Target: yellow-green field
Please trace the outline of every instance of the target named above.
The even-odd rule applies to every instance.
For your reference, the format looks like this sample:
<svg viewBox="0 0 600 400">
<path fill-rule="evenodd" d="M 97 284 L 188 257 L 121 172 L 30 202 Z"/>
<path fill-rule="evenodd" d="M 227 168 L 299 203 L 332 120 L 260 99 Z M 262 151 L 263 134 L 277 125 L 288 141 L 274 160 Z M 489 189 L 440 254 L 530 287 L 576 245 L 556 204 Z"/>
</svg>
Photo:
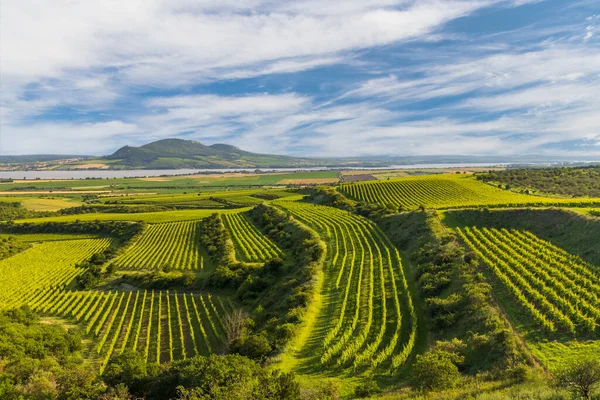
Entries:
<svg viewBox="0 0 600 400">
<path fill-rule="evenodd" d="M 388 206 L 401 207 L 405 209 L 415 209 L 422 206 L 426 208 L 437 208 L 489 207 L 548 206 L 600 206 L 600 199 L 590 198 L 555 198 L 536 196 L 517 193 L 491 186 L 480 182 L 468 175 L 453 175 L 433 175 L 422 177 L 411 177 L 380 181 L 374 181 L 342 184 L 339 188 L 340 192 L 356 200 Z"/>
<path fill-rule="evenodd" d="M 32 223 L 55 222 L 95 221 L 141 221 L 149 223 L 175 222 L 180 221 L 197 220 L 202 219 L 215 213 L 233 213 L 246 211 L 250 208 L 241 208 L 243 209 L 213 210 L 208 209 L 190 210 L 164 211 L 158 212 L 136 213 L 97 213 L 70 215 L 40 218 L 35 218 L 16 220 L 15 223 Z"/>
</svg>

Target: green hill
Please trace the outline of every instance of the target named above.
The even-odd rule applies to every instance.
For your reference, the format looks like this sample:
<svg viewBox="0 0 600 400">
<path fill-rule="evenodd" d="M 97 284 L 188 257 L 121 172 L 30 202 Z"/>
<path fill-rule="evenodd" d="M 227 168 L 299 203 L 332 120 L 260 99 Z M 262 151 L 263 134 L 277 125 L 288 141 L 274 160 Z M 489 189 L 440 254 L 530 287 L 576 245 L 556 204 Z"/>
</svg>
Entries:
<svg viewBox="0 0 600 400">
<path fill-rule="evenodd" d="M 248 152 L 234 146 L 223 144 L 216 144 L 207 146 L 197 141 L 178 139 L 163 139 L 139 147 L 125 146 L 110 155 L 103 157 L 104 160 L 111 160 L 110 164 L 112 168 L 154 168 L 158 169 L 179 168 L 248 167 L 283 167 L 315 165 L 315 160 L 276 155 L 259 154 Z"/>
</svg>

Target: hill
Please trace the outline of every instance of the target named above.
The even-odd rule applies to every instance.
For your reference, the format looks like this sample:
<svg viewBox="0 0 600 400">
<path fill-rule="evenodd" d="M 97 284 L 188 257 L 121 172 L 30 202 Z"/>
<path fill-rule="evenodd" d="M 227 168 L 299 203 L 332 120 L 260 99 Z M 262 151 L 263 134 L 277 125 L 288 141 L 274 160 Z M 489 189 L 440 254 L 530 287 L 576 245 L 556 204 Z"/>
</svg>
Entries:
<svg viewBox="0 0 600 400">
<path fill-rule="evenodd" d="M 223 144 L 216 144 L 208 146 L 194 140 L 172 139 L 163 139 L 139 147 L 125 146 L 110 155 L 104 157 L 105 160 L 111 160 L 110 165 L 114 168 L 154 168 L 158 169 L 185 168 L 270 167 L 285 167 L 315 165 L 318 161 L 307 159 L 276 155 L 257 154 L 246 151 L 234 146 Z"/>
<path fill-rule="evenodd" d="M 534 192 L 556 194 L 566 196 L 578 197 L 582 196 L 595 197 L 600 197 L 600 163 L 599 165 L 576 168 L 570 168 L 566 167 L 560 168 L 524 169 L 508 169 L 504 171 L 493 171 L 479 175 L 478 179 L 490 183 L 498 184 L 510 187 L 514 190 L 520 190 Z"/>
</svg>

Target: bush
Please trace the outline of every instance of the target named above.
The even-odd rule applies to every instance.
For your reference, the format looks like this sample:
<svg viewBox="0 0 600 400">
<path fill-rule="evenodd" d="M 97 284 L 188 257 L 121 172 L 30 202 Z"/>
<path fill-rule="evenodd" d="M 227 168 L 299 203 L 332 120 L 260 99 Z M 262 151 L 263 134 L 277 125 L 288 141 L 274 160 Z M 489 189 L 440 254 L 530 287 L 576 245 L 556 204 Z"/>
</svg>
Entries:
<svg viewBox="0 0 600 400">
<path fill-rule="evenodd" d="M 417 356 L 411 379 L 411 386 L 415 389 L 422 391 L 440 390 L 451 388 L 457 385 L 460 380 L 460 375 L 459 370 L 456 364 L 462 362 L 463 358 L 454 353 L 439 349 L 435 349 L 427 353 Z"/>
<path fill-rule="evenodd" d="M 600 360 L 596 358 L 588 357 L 582 359 L 570 362 L 561 370 L 556 375 L 556 379 L 559 386 L 566 388 L 574 394 L 587 400 L 591 399 L 592 393 L 596 387 L 600 386 Z"/>
<path fill-rule="evenodd" d="M 375 381 L 371 378 L 366 378 L 361 384 L 356 387 L 355 392 L 355 397 L 360 398 L 370 397 L 375 394 L 379 391 L 379 387 Z"/>
<path fill-rule="evenodd" d="M 272 350 L 271 345 L 268 339 L 263 335 L 255 335 L 257 334 L 246 337 L 242 342 L 237 351 L 239 354 L 255 360 L 264 361 L 269 354 Z"/>
</svg>

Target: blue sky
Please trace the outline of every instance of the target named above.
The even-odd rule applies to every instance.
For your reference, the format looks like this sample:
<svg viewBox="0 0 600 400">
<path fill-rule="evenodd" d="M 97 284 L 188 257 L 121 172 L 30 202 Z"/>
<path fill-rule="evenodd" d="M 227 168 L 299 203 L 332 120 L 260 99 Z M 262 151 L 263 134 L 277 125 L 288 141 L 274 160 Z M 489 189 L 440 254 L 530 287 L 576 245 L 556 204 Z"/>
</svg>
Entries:
<svg viewBox="0 0 600 400">
<path fill-rule="evenodd" d="M 358 0 L 332 1 L 218 0 L 129 0 L 75 1 L 3 0 L 0 4 L 0 154 L 62 153 L 75 154 L 108 154 L 126 144 L 137 145 L 168 137 L 195 139 L 207 144 L 228 143 L 256 152 L 311 156 L 409 155 L 461 154 L 466 155 L 505 155 L 528 154 L 565 155 L 578 159 L 600 159 L 600 0 L 563 1 L 549 0 Z"/>
</svg>

